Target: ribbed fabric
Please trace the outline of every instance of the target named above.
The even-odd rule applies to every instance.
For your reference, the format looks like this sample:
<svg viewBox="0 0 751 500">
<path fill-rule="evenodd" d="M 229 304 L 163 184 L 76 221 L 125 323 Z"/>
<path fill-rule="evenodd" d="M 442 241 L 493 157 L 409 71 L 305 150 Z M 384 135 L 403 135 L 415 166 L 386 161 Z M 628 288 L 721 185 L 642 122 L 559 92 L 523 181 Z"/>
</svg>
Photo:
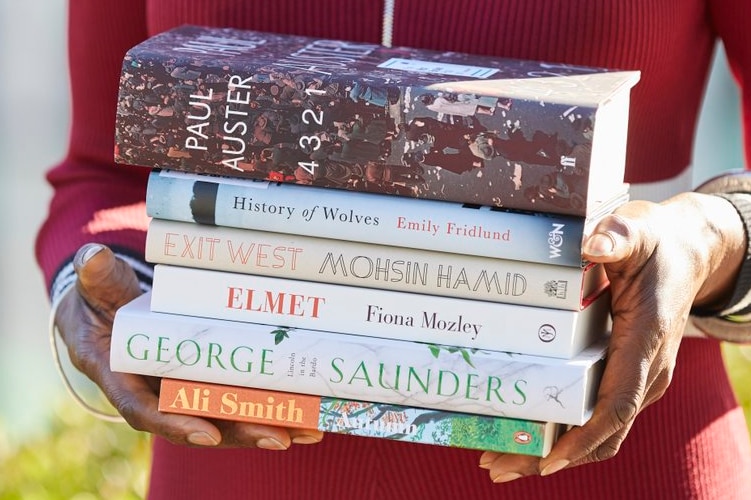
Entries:
<svg viewBox="0 0 751 500">
<path fill-rule="evenodd" d="M 648 182 L 673 177 L 689 166 L 693 134 L 716 35 L 720 32 L 738 81 L 751 81 L 750 70 L 739 63 L 751 59 L 748 30 L 735 20 L 750 9 L 743 0 L 715 1 L 710 14 L 704 0 L 581 0 L 559 1 L 521 0 L 508 1 L 476 0 L 470 5 L 450 0 L 398 0 L 395 8 L 393 44 L 611 67 L 642 70 L 642 79 L 633 91 L 627 162 L 628 182 Z M 146 36 L 185 23 L 227 26 L 374 42 L 380 41 L 382 1 L 358 0 L 321 0 L 314 2 L 283 0 L 271 2 L 232 0 L 145 0 L 130 2 L 83 0 L 70 3 L 70 42 L 73 113 L 70 154 L 66 162 L 49 175 L 53 188 L 64 185 L 70 189 L 56 192 L 52 212 L 57 213 L 67 201 L 78 203 L 98 186 L 67 184 L 75 172 L 87 177 L 101 175 L 88 168 L 112 162 L 114 112 L 121 57 L 128 48 Z M 62 224 L 57 220 L 43 228 L 37 254 L 48 283 L 60 263 L 59 254 L 70 255 L 92 236 L 74 231 L 85 222 L 74 218 Z M 136 202 L 142 191 L 110 192 L 110 198 L 86 201 L 96 205 L 114 206 Z M 139 250 L 143 241 L 137 235 L 110 235 L 118 243 Z M 745 138 L 751 144 L 751 98 L 744 103 Z M 139 174 L 120 167 L 116 173 L 130 179 Z M 92 213 L 81 206 L 74 217 Z M 105 172 L 101 182 L 110 182 L 112 172 Z M 50 256 L 45 249 L 55 249 Z"/>
<path fill-rule="evenodd" d="M 292 32 L 296 34 L 310 36 L 332 36 L 332 27 L 335 27 L 335 38 L 350 40 L 374 42 L 380 41 L 381 29 L 382 1 L 343 0 L 309 1 L 290 0 L 258 1 L 227 0 L 188 2 L 178 0 L 148 1 L 148 25 L 150 33 L 156 33 L 183 24 L 192 24 L 226 26 L 274 32 Z"/>
<path fill-rule="evenodd" d="M 115 113 L 120 70 L 124 53 L 147 34 L 144 22 L 145 2 L 100 2 L 96 0 L 77 0 L 69 6 L 69 57 L 72 104 L 72 121 L 69 150 L 64 162 L 48 173 L 47 179 L 55 191 L 49 210 L 50 215 L 39 232 L 36 243 L 36 255 L 49 288 L 55 274 L 75 253 L 82 244 L 93 240 L 131 249 L 133 253 L 142 254 L 147 220 L 143 210 L 131 210 L 145 201 L 146 169 L 133 167 L 115 167 L 113 163 Z M 96 216 L 108 223 L 95 225 L 93 232 L 90 225 Z"/>
<path fill-rule="evenodd" d="M 525 499 L 607 498 L 612 499 L 751 499 L 751 450 L 743 416 L 733 397 L 716 341 L 684 340 L 672 384 L 664 398 L 642 412 L 616 458 L 542 478 L 531 478 L 494 486 L 478 465 L 479 452 L 330 435 L 318 446 L 295 446 L 285 453 L 254 450 L 205 450 L 173 446 L 156 439 L 149 499 L 290 499 L 294 498 Z M 751 41 L 747 25 L 749 0 L 473 0 L 397 0 L 394 19 L 393 44 L 640 70 L 643 77 L 633 92 L 626 179 L 632 182 L 650 182 L 687 174 L 698 111 L 716 37 L 722 36 L 732 69 L 740 83 L 751 82 Z M 93 240 L 142 253 L 146 220 L 143 207 L 147 169 L 112 165 L 114 121 L 120 64 L 126 49 L 146 36 L 185 23 L 228 26 L 372 42 L 381 41 L 382 2 L 374 0 L 260 0 L 76 0 L 70 2 L 70 51 L 73 117 L 69 155 L 47 175 L 54 192 L 49 215 L 37 238 L 37 257 L 48 284 L 80 245 Z M 751 101 L 748 86 L 743 88 L 746 144 L 751 144 Z"/>
<path fill-rule="evenodd" d="M 628 153 L 629 182 L 649 182 L 676 175 L 690 163 L 691 144 L 703 90 L 703 83 L 711 57 L 714 40 L 713 28 L 707 24 L 704 1 L 690 0 L 632 1 L 612 0 L 534 1 L 504 1 L 482 0 L 468 5 L 461 2 L 437 2 L 426 8 L 426 2 L 406 1 L 396 3 L 394 44 L 501 55 L 509 57 L 642 70 L 642 80 L 634 89 Z M 460 20 L 464 29 L 452 29 Z M 424 22 L 429 15 L 434 21 Z"/>
</svg>

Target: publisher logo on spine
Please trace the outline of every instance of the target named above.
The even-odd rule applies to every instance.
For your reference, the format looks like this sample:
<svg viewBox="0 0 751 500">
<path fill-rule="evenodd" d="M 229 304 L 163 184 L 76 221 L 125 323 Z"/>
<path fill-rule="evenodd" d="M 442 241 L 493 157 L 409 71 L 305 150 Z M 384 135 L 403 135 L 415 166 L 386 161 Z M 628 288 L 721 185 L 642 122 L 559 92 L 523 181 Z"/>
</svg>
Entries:
<svg viewBox="0 0 751 500">
<path fill-rule="evenodd" d="M 532 436 L 529 432 L 523 431 L 518 431 L 513 434 L 513 439 L 515 443 L 523 445 L 529 445 L 532 441 Z"/>
<path fill-rule="evenodd" d="M 556 329 L 552 325 L 548 324 L 543 324 L 538 330 L 538 338 L 543 342 L 548 343 L 554 340 L 556 336 Z"/>
<path fill-rule="evenodd" d="M 561 257 L 561 248 L 564 242 L 564 234 L 563 229 L 566 224 L 556 223 L 552 223 L 553 229 L 548 233 L 549 255 L 549 259 L 555 259 Z"/>
</svg>

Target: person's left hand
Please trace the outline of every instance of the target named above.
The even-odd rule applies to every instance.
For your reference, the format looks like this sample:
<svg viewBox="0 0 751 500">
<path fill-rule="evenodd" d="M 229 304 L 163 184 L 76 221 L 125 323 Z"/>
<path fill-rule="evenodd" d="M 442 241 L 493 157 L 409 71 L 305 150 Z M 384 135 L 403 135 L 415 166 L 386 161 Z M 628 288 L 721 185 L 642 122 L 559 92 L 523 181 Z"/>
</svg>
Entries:
<svg viewBox="0 0 751 500">
<path fill-rule="evenodd" d="M 604 262 L 611 283 L 613 323 L 605 370 L 600 384 L 597 402 L 591 419 L 582 426 L 573 428 L 564 434 L 545 458 L 490 452 L 482 453 L 480 467 L 487 469 L 493 482 L 504 482 L 531 475 L 548 475 L 563 469 L 611 458 L 617 453 L 640 411 L 661 398 L 670 383 L 680 343 L 692 306 L 719 307 L 728 300 L 745 253 L 746 243 L 742 221 L 731 204 L 720 197 L 695 193 L 684 193 L 659 204 L 637 201 L 627 203 L 599 222 L 584 242 L 583 256 L 594 262 Z"/>
</svg>

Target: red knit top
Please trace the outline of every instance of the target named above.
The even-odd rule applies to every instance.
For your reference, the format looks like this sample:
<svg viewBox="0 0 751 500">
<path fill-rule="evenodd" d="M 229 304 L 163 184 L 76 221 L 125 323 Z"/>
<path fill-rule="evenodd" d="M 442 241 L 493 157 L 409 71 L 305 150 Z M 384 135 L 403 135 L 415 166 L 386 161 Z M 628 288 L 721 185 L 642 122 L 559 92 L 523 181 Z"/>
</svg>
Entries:
<svg viewBox="0 0 751 500">
<path fill-rule="evenodd" d="M 533 477 L 495 486 L 478 466 L 479 452 L 328 434 L 320 445 L 296 446 L 285 452 L 254 450 L 207 450 L 177 447 L 156 438 L 150 492 L 150 499 L 217 498 L 505 498 L 622 498 L 626 499 L 751 498 L 751 448 L 745 422 L 727 381 L 718 342 L 688 338 L 683 342 L 671 387 L 660 401 L 642 412 L 616 458 L 541 478 Z M 747 26 L 750 10 L 747 0 L 395 0 L 392 44 L 637 70 L 643 75 L 633 92 L 626 179 L 631 182 L 650 182 L 675 177 L 689 167 L 693 135 L 716 40 L 722 38 L 731 68 L 742 90 L 746 154 L 751 155 L 751 35 Z M 49 215 L 37 238 L 37 257 L 49 287 L 81 244 L 98 240 L 136 257 L 142 254 L 145 234 L 144 198 L 147 168 L 113 165 L 114 120 L 120 63 L 126 50 L 148 36 L 183 23 L 227 26 L 371 42 L 381 42 L 383 0 L 279 0 L 260 2 L 249 0 L 71 0 L 69 42 L 73 118 L 68 156 L 47 175 L 54 190 Z"/>
</svg>

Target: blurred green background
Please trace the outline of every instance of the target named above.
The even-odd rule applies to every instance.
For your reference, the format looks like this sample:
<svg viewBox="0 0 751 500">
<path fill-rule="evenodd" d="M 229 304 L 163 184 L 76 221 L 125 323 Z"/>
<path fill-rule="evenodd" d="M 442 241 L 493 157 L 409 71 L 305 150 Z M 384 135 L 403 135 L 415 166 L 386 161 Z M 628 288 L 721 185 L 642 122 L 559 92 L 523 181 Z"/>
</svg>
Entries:
<svg viewBox="0 0 751 500">
<path fill-rule="evenodd" d="M 44 216 L 50 193 L 42 177 L 45 169 L 61 159 L 66 147 L 69 119 L 65 40 L 66 0 L 0 0 L 0 159 L 4 182 L 0 183 L 2 240 L 0 266 L 0 395 L 0 499 L 46 500 L 141 499 L 147 485 L 148 437 L 120 424 L 103 423 L 85 413 L 70 400 L 53 366 L 46 333 L 49 308 L 42 279 L 33 258 L 33 236 Z M 713 166 L 734 167 L 742 165 L 737 92 L 728 75 L 721 51 L 710 85 L 700 128 L 700 140 L 696 146 L 697 182 L 713 174 Z M 751 347 L 725 346 L 729 370 L 751 423 Z M 74 385 L 93 395 L 93 387 L 80 377 L 74 377 Z"/>
</svg>

